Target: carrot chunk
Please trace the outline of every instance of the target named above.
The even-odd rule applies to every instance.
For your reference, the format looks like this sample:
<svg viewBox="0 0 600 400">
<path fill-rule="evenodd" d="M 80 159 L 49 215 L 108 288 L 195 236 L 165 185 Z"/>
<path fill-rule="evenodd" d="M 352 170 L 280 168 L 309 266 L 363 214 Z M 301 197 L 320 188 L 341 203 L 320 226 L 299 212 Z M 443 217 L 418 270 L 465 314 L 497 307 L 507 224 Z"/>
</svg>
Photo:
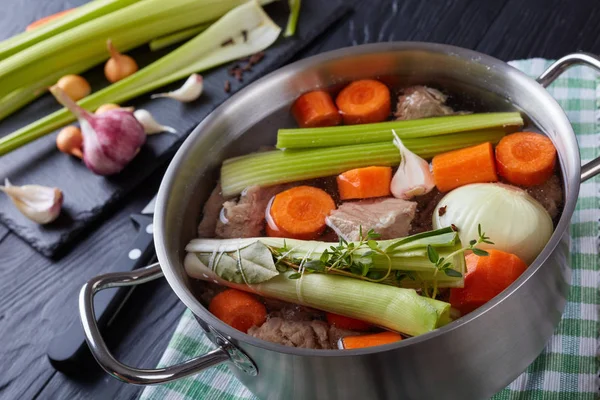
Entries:
<svg viewBox="0 0 600 400">
<path fill-rule="evenodd" d="M 402 336 L 397 333 L 393 332 L 386 331 L 379 333 L 356 336 L 349 336 L 345 337 L 340 340 L 342 349 L 356 349 L 376 346 L 383 345 L 395 342 L 402 340 Z"/>
<path fill-rule="evenodd" d="M 467 271 L 464 280 L 464 288 L 452 288 L 450 294 L 450 302 L 453 307 L 457 309 L 464 315 L 476 309 L 489 301 L 505 289 L 521 275 L 526 270 L 527 266 L 519 257 L 513 254 L 497 250 L 491 249 L 488 256 L 478 256 L 474 254 L 470 254 L 466 257 Z"/>
<path fill-rule="evenodd" d="M 477 183 L 494 182 L 498 181 L 492 144 L 488 142 L 482 144 L 449 152 L 437 155 L 433 158 L 432 162 L 434 181 L 437 188 L 442 192 L 447 192 L 458 187 L 473 183 Z"/>
<path fill-rule="evenodd" d="M 364 321 L 348 317 L 341 315 L 327 312 L 326 315 L 327 320 L 329 324 L 338 328 L 342 329 L 358 331 L 370 331 L 373 327 L 372 325 Z"/>
<path fill-rule="evenodd" d="M 26 31 L 30 31 L 42 25 L 60 17 L 69 13 L 73 11 L 76 8 L 70 8 L 72 9 L 67 9 L 48 16 L 39 19 L 26 26 Z"/>
<path fill-rule="evenodd" d="M 336 99 L 336 103 L 345 124 L 356 124 L 373 123 L 385 121 L 391 113 L 391 105 L 390 92 L 387 86 L 380 82 L 375 80 L 360 80 L 351 83 L 342 90 L 338 95 Z"/>
<path fill-rule="evenodd" d="M 557 159 L 557 152 L 551 140 L 544 135 L 532 132 L 519 132 L 504 136 L 496 147 L 496 158 L 498 174 L 513 184 L 527 186 L 531 186 L 540 185 L 550 178 L 553 174 Z"/>
<path fill-rule="evenodd" d="M 302 95 L 293 103 L 291 112 L 296 121 L 301 128 L 312 127 L 321 127 L 334 126 L 340 124 L 342 118 L 329 93 L 325 91 L 312 91 Z"/>
<path fill-rule="evenodd" d="M 391 195 L 390 188 L 392 177 L 392 167 L 372 166 L 370 167 L 360 168 L 347 171 L 341 174 L 337 178 L 337 185 L 341 200 L 370 198 L 387 196 Z"/>
<path fill-rule="evenodd" d="M 274 237 L 282 237 L 309 240 L 315 239 L 322 233 L 326 226 L 325 221 L 330 212 L 336 208 L 334 201 L 331 196 L 321 189 L 309 186 L 298 186 L 279 193 L 274 198 L 267 214 L 267 226 L 266 230 L 268 235 Z"/>
<path fill-rule="evenodd" d="M 227 289 L 214 297 L 211 301 L 209 307 L 209 311 L 218 318 L 227 324 L 245 333 L 253 326 L 259 326 L 265 322 L 267 314 L 265 306 L 253 296 L 245 292 L 234 289 Z"/>
</svg>

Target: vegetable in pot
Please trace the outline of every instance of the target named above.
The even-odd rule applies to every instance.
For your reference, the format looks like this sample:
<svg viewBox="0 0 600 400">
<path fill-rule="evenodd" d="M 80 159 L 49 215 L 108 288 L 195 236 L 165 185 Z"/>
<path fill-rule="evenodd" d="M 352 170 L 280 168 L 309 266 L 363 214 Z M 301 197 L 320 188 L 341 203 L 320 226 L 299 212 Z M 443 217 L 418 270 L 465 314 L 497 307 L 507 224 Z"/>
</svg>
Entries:
<svg viewBox="0 0 600 400">
<path fill-rule="evenodd" d="M 432 165 L 434 181 L 437 188 L 442 192 L 447 192 L 458 187 L 473 183 L 498 182 L 493 148 L 491 143 L 483 143 L 476 146 L 461 149 L 437 155 L 432 159 Z"/>
<path fill-rule="evenodd" d="M 228 289 L 214 296 L 209 305 L 209 311 L 218 318 L 232 327 L 245 333 L 253 326 L 259 326 L 266 321 L 267 313 L 264 305 L 252 295 L 246 292 L 234 289 Z"/>
<path fill-rule="evenodd" d="M 272 237 L 281 237 L 310 240 L 315 239 L 323 232 L 326 226 L 325 219 L 330 212 L 336 208 L 335 203 L 329 194 L 321 189 L 309 186 L 298 186 L 282 192 L 276 195 L 267 209 L 266 214 L 267 223 L 266 228 L 267 234 Z"/>
<path fill-rule="evenodd" d="M 318 90 L 305 93 L 296 99 L 292 106 L 291 111 L 298 125 L 303 128 L 325 127 L 339 125 L 342 118 L 330 95 L 327 91 Z"/>
<path fill-rule="evenodd" d="M 438 204 L 433 214 L 433 226 L 437 229 L 454 225 L 458 228 L 458 233 L 462 241 L 466 243 L 478 234 L 478 224 L 484 226 L 489 236 L 493 238 L 495 244 L 482 244 L 483 249 L 492 248 L 514 254 L 528 264 L 534 260 L 546 245 L 553 232 L 553 223 L 548 213 L 543 206 L 521 189 L 508 185 L 496 183 L 482 183 L 463 186 L 448 193 Z"/>
<path fill-rule="evenodd" d="M 401 160 L 398 168 L 391 182 L 390 189 L 392 194 L 397 198 L 406 200 L 429 193 L 435 186 L 433 176 L 430 170 L 429 163 L 407 149 L 407 148 L 392 129 L 394 136 L 394 144 L 400 152 Z"/>
<path fill-rule="evenodd" d="M 397 342 L 402 340 L 402 336 L 394 332 L 387 331 L 378 333 L 356 336 L 347 336 L 338 340 L 338 349 L 343 350 L 357 349 L 378 346 Z"/>
<path fill-rule="evenodd" d="M 496 148 L 496 160 L 499 175 L 503 177 L 509 182 L 513 184 L 525 186 L 533 186 L 543 184 L 553 175 L 557 159 L 557 154 L 556 149 L 550 139 L 544 135 L 532 132 L 518 132 L 507 136 L 500 141 Z"/>
<path fill-rule="evenodd" d="M 326 313 L 326 318 L 328 323 L 333 326 L 340 329 L 358 331 L 368 331 L 373 329 L 372 325 L 360 320 L 333 313 Z"/>
<path fill-rule="evenodd" d="M 344 123 L 349 125 L 373 123 L 385 121 L 389 116 L 391 112 L 391 106 L 390 91 L 386 85 L 378 81 L 369 79 L 353 81 L 339 93 L 336 99 L 336 104 L 342 115 Z"/>
<path fill-rule="evenodd" d="M 383 142 L 390 142 L 394 139 L 393 130 L 406 145 L 407 140 L 414 140 L 420 138 L 427 138 L 433 144 L 443 136 L 454 134 L 469 132 L 472 137 L 485 136 L 493 132 L 502 137 L 506 133 L 514 132 L 523 126 L 523 120 L 519 112 L 505 112 L 503 113 L 482 113 L 467 115 L 459 115 L 421 119 L 417 120 L 395 121 L 334 127 L 302 128 L 280 129 L 278 130 L 276 147 L 280 149 L 292 149 L 339 146 Z"/>
<path fill-rule="evenodd" d="M 505 289 L 511 284 L 526 270 L 527 266 L 518 256 L 498 250 L 490 249 L 487 256 L 479 256 L 475 254 L 469 254 L 466 258 L 467 272 L 465 276 L 464 288 L 453 288 L 450 292 L 450 304 L 464 315 L 475 310 L 489 301 Z"/>
<path fill-rule="evenodd" d="M 392 177 L 392 171 L 391 167 L 379 166 L 371 166 L 362 168 L 354 169 L 345 172 L 337 176 L 337 185 L 341 201 L 342 200 L 357 199 L 361 199 L 390 196 L 390 185 Z"/>
</svg>

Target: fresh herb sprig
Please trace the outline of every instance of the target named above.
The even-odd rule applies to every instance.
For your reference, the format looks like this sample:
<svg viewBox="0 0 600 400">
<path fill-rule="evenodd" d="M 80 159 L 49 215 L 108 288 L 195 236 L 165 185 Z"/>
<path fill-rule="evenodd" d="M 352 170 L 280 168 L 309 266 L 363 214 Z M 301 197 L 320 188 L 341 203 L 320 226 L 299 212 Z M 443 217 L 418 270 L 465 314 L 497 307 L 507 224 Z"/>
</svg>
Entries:
<svg viewBox="0 0 600 400">
<path fill-rule="evenodd" d="M 440 257 L 438 253 L 434 247 L 430 245 L 427 246 L 427 255 L 430 262 L 433 263 L 436 268 L 435 274 L 442 272 L 451 277 L 462 277 L 461 273 L 452 268 L 451 262 L 447 261 L 459 254 L 462 254 L 467 251 L 472 251 L 475 255 L 482 256 L 489 256 L 488 252 L 480 248 L 475 247 L 483 243 L 488 244 L 494 244 L 484 233 L 480 224 L 478 224 L 478 239 L 474 239 L 470 241 L 468 246 L 457 250 L 453 252 L 446 257 Z M 437 294 L 437 281 L 434 281 L 433 293 L 430 297 L 434 298 Z M 425 291 L 427 295 L 427 290 L 425 290 Z M 455 230 L 457 229 L 453 226 Z"/>
</svg>

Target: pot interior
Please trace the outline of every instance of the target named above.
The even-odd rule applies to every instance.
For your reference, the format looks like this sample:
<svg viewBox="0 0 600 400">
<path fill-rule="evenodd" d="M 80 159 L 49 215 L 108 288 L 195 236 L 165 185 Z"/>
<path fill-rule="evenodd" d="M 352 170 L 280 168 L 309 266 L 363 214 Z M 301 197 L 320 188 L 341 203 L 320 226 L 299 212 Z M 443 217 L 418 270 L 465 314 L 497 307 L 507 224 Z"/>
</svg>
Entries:
<svg viewBox="0 0 600 400">
<path fill-rule="evenodd" d="M 544 251 L 519 280 L 528 279 L 548 256 L 566 230 L 574 208 L 579 186 L 579 154 L 575 137 L 564 113 L 554 99 L 536 82 L 501 61 L 475 52 L 449 46 L 420 43 L 387 43 L 354 47 L 323 54 L 294 63 L 259 80 L 233 96 L 202 122 L 185 142 L 170 165 L 160 188 L 155 218 L 155 240 L 159 261 L 171 286 L 182 300 L 197 316 L 234 338 L 272 347 L 276 345 L 252 338 L 223 324 L 209 313 L 198 301 L 197 285 L 187 277 L 183 268 L 184 246 L 196 236 L 203 205 L 217 182 L 220 164 L 227 158 L 252 152 L 264 146 L 274 146 L 278 128 L 294 127 L 295 123 L 289 112 L 292 102 L 303 92 L 317 88 L 327 88 L 335 94 L 349 81 L 365 78 L 376 78 L 387 84 L 394 91 L 403 87 L 420 84 L 438 88 L 450 96 L 448 104 L 456 109 L 483 112 L 520 110 L 527 119 L 526 130 L 538 129 L 550 137 L 558 150 L 566 198 L 562 216 L 552 238 Z M 476 316 L 486 311 L 488 306 L 468 315 Z M 500 301 L 511 291 L 507 291 L 490 303 Z M 303 349 L 293 349 L 297 353 L 302 354 Z"/>
</svg>

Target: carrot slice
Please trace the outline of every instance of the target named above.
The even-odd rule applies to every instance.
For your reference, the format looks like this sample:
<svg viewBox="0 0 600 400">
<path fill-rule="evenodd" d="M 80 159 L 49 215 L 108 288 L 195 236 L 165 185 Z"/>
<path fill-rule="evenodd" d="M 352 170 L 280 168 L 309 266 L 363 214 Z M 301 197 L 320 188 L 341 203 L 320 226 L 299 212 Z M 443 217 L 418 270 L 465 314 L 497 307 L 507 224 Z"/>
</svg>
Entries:
<svg viewBox="0 0 600 400">
<path fill-rule="evenodd" d="M 341 315 L 327 312 L 326 315 L 327 320 L 329 324 L 338 328 L 342 329 L 358 331 L 370 331 L 373 327 L 372 325 L 364 321 L 348 317 Z"/>
<path fill-rule="evenodd" d="M 287 190 L 280 193 L 275 196 L 267 213 L 267 226 L 266 230 L 268 235 L 274 237 L 282 237 L 309 240 L 315 239 L 322 233 L 326 226 L 325 219 L 331 211 L 336 209 L 334 201 L 331 196 L 321 189 L 309 186 L 299 186 Z"/>
<path fill-rule="evenodd" d="M 25 30 L 30 31 L 42 25 L 60 17 L 69 13 L 73 11 L 76 8 L 70 8 L 72 9 L 67 9 L 48 16 L 39 19 L 26 26 Z"/>
<path fill-rule="evenodd" d="M 380 82 L 375 80 L 360 80 L 351 83 L 342 90 L 338 95 L 336 99 L 336 103 L 345 124 L 358 124 L 382 122 L 388 118 L 391 112 L 391 105 L 390 92 L 387 86 Z"/>
<path fill-rule="evenodd" d="M 218 318 L 234 328 L 246 333 L 253 326 L 259 326 L 265 322 L 267 314 L 265 306 L 253 296 L 245 292 L 234 289 L 227 289 L 214 297 L 211 301 L 209 307 L 209 311 Z"/>
<path fill-rule="evenodd" d="M 347 171 L 341 174 L 337 178 L 337 185 L 341 200 L 370 198 L 387 196 L 391 195 L 390 188 L 392 177 L 392 167 L 372 166 L 370 167 L 360 168 Z"/>
<path fill-rule="evenodd" d="M 379 333 L 356 336 L 349 336 L 345 337 L 340 340 L 341 346 L 339 346 L 343 349 L 356 349 L 377 346 L 391 343 L 396 342 L 402 340 L 402 336 L 397 333 L 393 332 L 386 331 Z"/>
<path fill-rule="evenodd" d="M 321 127 L 334 126 L 340 124 L 342 118 L 329 93 L 325 91 L 313 91 L 301 95 L 294 103 L 291 112 L 299 126 L 303 128 L 310 127 Z"/>
<path fill-rule="evenodd" d="M 433 158 L 432 162 L 434 181 L 437 188 L 442 192 L 447 192 L 458 187 L 473 183 L 477 183 L 494 182 L 498 181 L 495 164 L 493 148 L 491 143 L 487 142 L 478 145 L 449 152 L 437 155 Z"/>
<path fill-rule="evenodd" d="M 476 309 L 489 301 L 505 289 L 521 275 L 526 270 L 527 266 L 519 257 L 513 254 L 497 250 L 490 249 L 487 256 L 478 256 L 474 254 L 470 254 L 466 257 L 467 271 L 464 280 L 464 288 L 453 288 L 450 292 L 450 302 L 453 307 L 457 309 L 464 315 Z"/>
<path fill-rule="evenodd" d="M 557 159 L 557 152 L 551 140 L 544 135 L 532 132 L 519 132 L 508 135 L 501 139 L 496 148 L 496 157 L 498 174 L 511 183 L 518 185 L 529 186 L 540 185 L 550 178 L 553 174 Z"/>
</svg>

